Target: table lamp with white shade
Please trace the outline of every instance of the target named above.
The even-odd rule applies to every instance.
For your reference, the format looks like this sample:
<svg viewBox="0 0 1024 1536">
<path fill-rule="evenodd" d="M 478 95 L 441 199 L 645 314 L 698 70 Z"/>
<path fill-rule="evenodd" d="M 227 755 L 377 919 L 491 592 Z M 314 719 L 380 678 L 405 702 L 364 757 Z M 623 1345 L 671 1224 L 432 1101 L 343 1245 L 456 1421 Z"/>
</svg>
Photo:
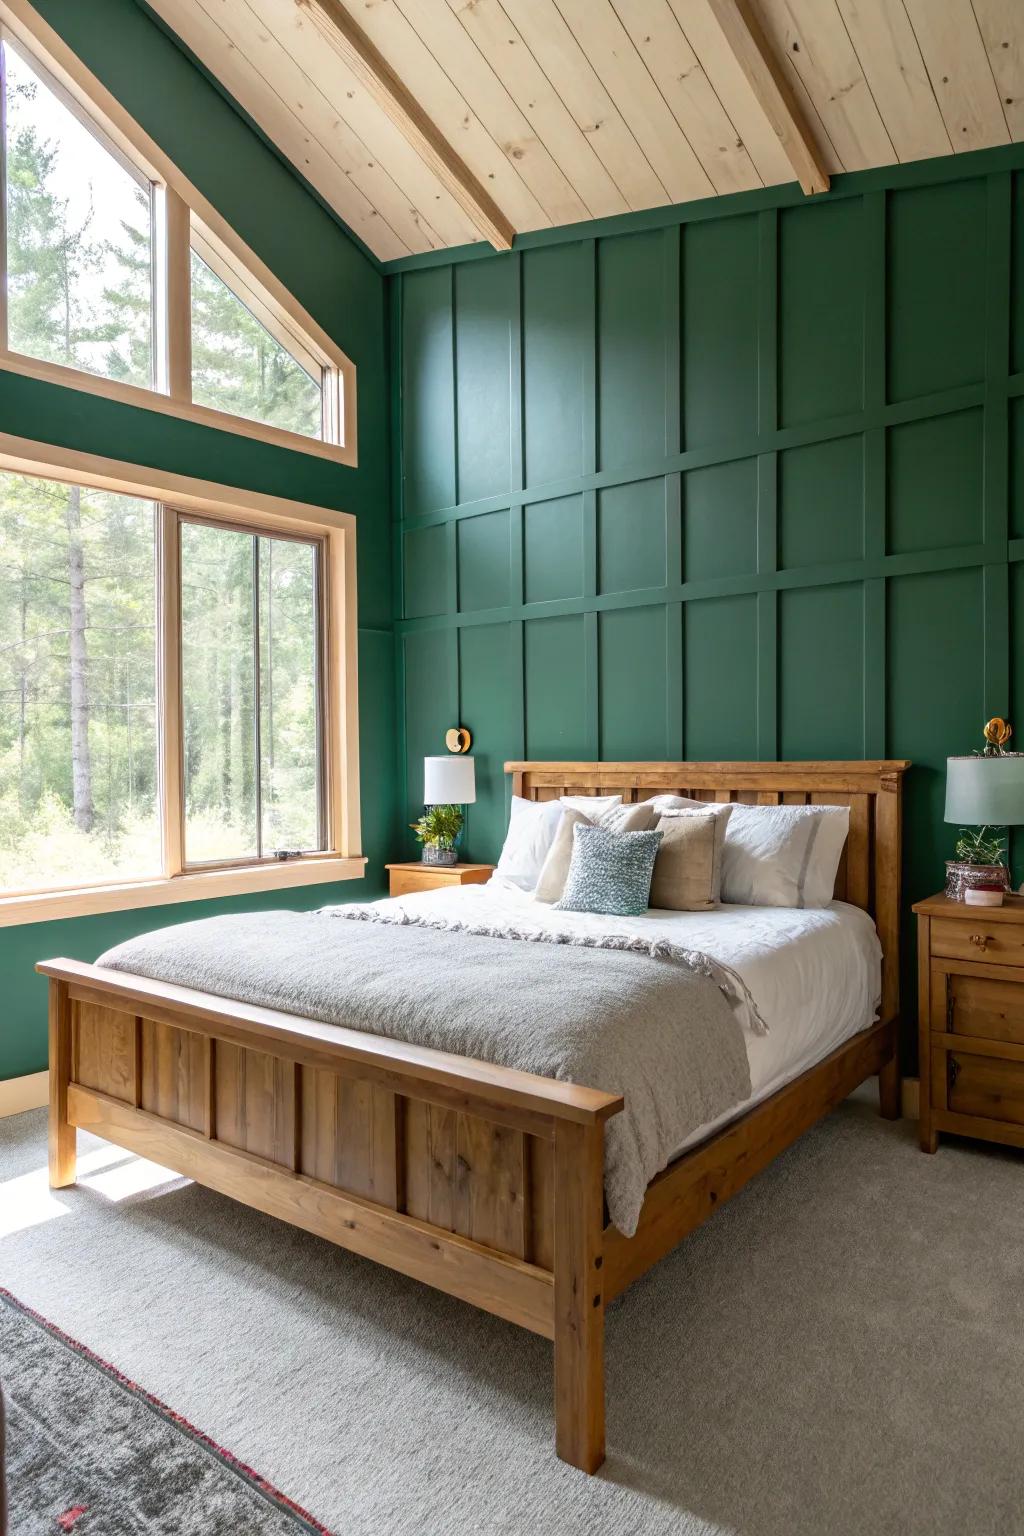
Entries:
<svg viewBox="0 0 1024 1536">
<path fill-rule="evenodd" d="M 956 858 L 947 862 L 946 895 L 952 899 L 969 901 L 973 904 L 1001 904 L 1003 892 L 1011 888 L 1004 833 L 1009 826 L 1024 824 L 1024 753 L 1002 751 L 1011 729 L 1000 718 L 989 722 L 985 733 L 988 744 L 983 754 L 947 758 L 945 822 L 957 824 L 963 829 L 956 845 Z"/>
<path fill-rule="evenodd" d="M 431 756 L 424 759 L 424 800 L 426 809 L 414 828 L 422 844 L 422 863 L 449 867 L 457 862 L 457 850 L 464 822 L 462 807 L 475 802 L 475 760 L 466 755 Z"/>
</svg>

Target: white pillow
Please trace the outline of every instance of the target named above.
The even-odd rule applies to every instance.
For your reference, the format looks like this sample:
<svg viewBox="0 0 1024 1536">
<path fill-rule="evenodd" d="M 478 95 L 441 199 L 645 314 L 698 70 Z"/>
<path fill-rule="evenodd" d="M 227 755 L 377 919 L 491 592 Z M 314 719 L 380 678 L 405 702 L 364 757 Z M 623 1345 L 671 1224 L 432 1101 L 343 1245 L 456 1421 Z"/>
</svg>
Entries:
<svg viewBox="0 0 1024 1536">
<path fill-rule="evenodd" d="M 509 826 L 494 876 L 525 891 L 534 891 L 546 857 L 556 836 L 564 808 L 574 809 L 596 818 L 605 811 L 622 803 L 620 794 L 602 797 L 570 796 L 543 802 L 535 802 L 516 796 L 512 796 Z"/>
<path fill-rule="evenodd" d="M 833 898 L 835 879 L 849 827 L 849 807 L 807 806 L 752 806 L 736 802 L 727 824 L 723 854 L 721 900 L 726 903 L 801 908 L 827 906 Z"/>
<path fill-rule="evenodd" d="M 804 906 L 809 907 L 827 907 L 834 898 L 836 877 L 849 831 L 850 810 L 848 806 L 816 806 L 796 809 L 811 814 L 818 813 L 820 820 L 817 835 L 812 845 L 804 893 Z"/>
<path fill-rule="evenodd" d="M 533 891 L 545 859 L 557 832 L 563 810 L 561 801 L 534 802 L 517 796 L 512 796 L 509 826 L 494 876 L 525 891 Z"/>
</svg>

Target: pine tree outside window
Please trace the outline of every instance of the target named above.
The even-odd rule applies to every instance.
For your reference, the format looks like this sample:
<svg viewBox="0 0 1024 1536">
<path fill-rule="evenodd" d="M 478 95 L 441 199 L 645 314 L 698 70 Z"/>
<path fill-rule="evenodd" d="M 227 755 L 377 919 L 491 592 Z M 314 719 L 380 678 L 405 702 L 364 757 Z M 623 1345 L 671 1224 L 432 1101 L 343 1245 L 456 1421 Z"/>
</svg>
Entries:
<svg viewBox="0 0 1024 1536">
<path fill-rule="evenodd" d="M 149 183 L 84 126 L 24 57 L 7 42 L 4 46 L 8 345 L 17 352 L 152 389 L 154 383 L 152 190 Z"/>
</svg>

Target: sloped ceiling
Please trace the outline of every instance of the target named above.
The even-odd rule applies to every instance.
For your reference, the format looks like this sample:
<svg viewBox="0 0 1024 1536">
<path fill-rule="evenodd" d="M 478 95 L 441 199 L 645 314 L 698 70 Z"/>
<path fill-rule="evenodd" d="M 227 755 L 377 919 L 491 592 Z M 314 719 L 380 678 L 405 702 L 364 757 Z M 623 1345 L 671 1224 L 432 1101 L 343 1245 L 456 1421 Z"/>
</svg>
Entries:
<svg viewBox="0 0 1024 1536">
<path fill-rule="evenodd" d="M 825 175 L 1024 140 L 1024 3 L 1020 0 L 148 0 L 150 4 L 354 231 L 382 260 L 528 231 L 804 178 L 799 157 Z"/>
</svg>

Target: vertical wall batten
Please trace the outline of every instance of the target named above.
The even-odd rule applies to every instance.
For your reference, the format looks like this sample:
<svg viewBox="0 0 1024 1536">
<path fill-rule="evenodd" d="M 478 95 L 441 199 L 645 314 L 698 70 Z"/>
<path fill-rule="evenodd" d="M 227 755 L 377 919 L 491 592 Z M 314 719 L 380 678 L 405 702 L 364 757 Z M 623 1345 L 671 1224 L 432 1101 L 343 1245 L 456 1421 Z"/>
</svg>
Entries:
<svg viewBox="0 0 1024 1536">
<path fill-rule="evenodd" d="M 523 325 L 523 274 L 521 253 L 515 253 L 512 258 L 512 294 L 510 324 L 509 370 L 510 426 L 510 491 L 521 491 L 526 483 L 524 420 Z"/>
<path fill-rule="evenodd" d="M 523 257 L 518 252 L 514 257 L 514 297 L 511 321 L 510 368 L 510 397 L 512 405 L 510 427 L 511 491 L 522 491 L 527 483 L 525 427 L 525 402 Z M 524 583 L 524 511 L 520 501 L 509 509 L 509 598 L 514 607 L 521 608 L 526 598 Z M 514 688 L 509 708 L 516 718 L 512 728 L 514 738 L 525 752 L 523 736 L 522 659 L 522 625 L 509 624 L 510 658 L 518 658 L 518 689 Z M 513 640 L 512 630 L 518 630 L 518 644 Z"/>
<path fill-rule="evenodd" d="M 580 305 L 584 319 L 584 332 L 581 340 L 582 362 L 582 475 L 593 476 L 598 464 L 597 428 L 598 397 L 597 374 L 598 329 L 597 320 L 597 276 L 598 244 L 596 240 L 584 240 L 581 247 L 584 258 L 582 267 Z"/>
<path fill-rule="evenodd" d="M 592 475 L 596 472 L 603 447 L 599 439 L 599 355 L 600 337 L 598 280 L 601 248 L 599 242 L 591 240 L 584 249 L 588 250 L 583 291 L 584 312 L 590 319 L 583 343 L 582 410 L 583 418 L 583 474 Z M 584 615 L 584 735 L 581 745 L 585 757 L 599 756 L 600 711 L 599 694 L 599 637 L 596 611 Z M 585 599 L 595 599 L 598 589 L 598 564 L 597 491 L 588 487 L 582 494 L 582 541 L 583 595 Z"/>
<path fill-rule="evenodd" d="M 882 410 L 886 399 L 886 282 L 887 202 L 884 190 L 865 194 L 863 201 L 865 265 L 863 360 L 864 370 L 864 404 L 867 411 Z M 884 578 L 864 581 L 863 739 L 865 755 L 881 758 L 886 754 L 886 598 Z M 870 560 L 883 560 L 886 550 L 886 428 L 874 426 L 863 434 L 863 465 L 864 555 Z"/>
<path fill-rule="evenodd" d="M 670 459 L 681 451 L 683 439 L 682 405 L 682 229 L 670 227 L 664 231 L 665 397 L 665 453 Z M 681 759 L 683 755 L 683 612 L 680 604 L 667 604 L 665 616 L 665 740 L 667 756 Z M 674 472 L 665 476 L 665 552 L 666 584 L 683 580 L 683 502 L 682 473 Z"/>
<path fill-rule="evenodd" d="M 1012 181 L 1009 173 L 997 173 L 986 178 L 987 202 L 985 393 L 983 435 L 983 533 L 986 561 L 983 574 L 984 629 L 984 688 L 987 714 L 1008 714 L 1010 702 L 1010 634 L 1008 546 L 1009 426 L 1007 387 L 1010 353 L 1012 213 Z"/>
<path fill-rule="evenodd" d="M 759 440 L 768 439 L 778 426 L 779 334 L 778 255 L 779 223 L 777 210 L 768 210 L 758 215 L 758 361 L 757 426 Z M 775 590 L 760 590 L 756 598 L 757 610 L 756 745 L 758 758 L 768 759 L 776 757 L 778 736 L 778 596 Z M 757 461 L 756 516 L 756 571 L 759 576 L 777 571 L 777 454 L 761 452 Z"/>
<path fill-rule="evenodd" d="M 778 343 L 778 245 L 779 223 L 777 210 L 768 210 L 758 215 L 758 320 L 757 353 L 758 363 L 757 428 L 760 438 L 774 432 L 778 424 L 778 376 L 779 366 Z"/>
</svg>

